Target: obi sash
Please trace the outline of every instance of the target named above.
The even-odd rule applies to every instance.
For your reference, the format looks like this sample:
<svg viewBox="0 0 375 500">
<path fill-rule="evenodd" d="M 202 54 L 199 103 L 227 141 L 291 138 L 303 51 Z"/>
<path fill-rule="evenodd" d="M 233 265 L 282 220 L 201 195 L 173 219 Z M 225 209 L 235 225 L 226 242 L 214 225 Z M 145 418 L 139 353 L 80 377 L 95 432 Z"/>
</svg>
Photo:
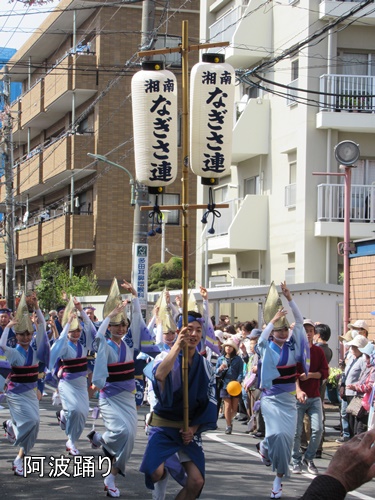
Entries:
<svg viewBox="0 0 375 500">
<path fill-rule="evenodd" d="M 297 367 L 296 365 L 293 365 L 289 366 L 277 366 L 277 370 L 279 371 L 280 375 L 280 376 L 272 381 L 272 385 L 277 384 L 284 384 L 295 383 L 296 381 Z"/>
<path fill-rule="evenodd" d="M 60 360 L 59 364 L 58 377 L 61 378 L 62 374 L 65 373 L 76 373 L 83 372 L 87 371 L 87 357 L 79 357 L 81 358 L 76 358 L 64 360 Z"/>
<path fill-rule="evenodd" d="M 134 365 L 134 360 L 127 362 L 120 362 L 116 363 L 108 364 L 108 371 L 109 375 L 106 380 L 109 383 L 122 381 L 134 379 L 134 374 L 135 370 Z"/>
<path fill-rule="evenodd" d="M 38 375 L 39 365 L 25 366 L 12 366 L 12 370 L 9 376 L 10 380 L 15 383 L 33 383 L 38 381 Z"/>
</svg>

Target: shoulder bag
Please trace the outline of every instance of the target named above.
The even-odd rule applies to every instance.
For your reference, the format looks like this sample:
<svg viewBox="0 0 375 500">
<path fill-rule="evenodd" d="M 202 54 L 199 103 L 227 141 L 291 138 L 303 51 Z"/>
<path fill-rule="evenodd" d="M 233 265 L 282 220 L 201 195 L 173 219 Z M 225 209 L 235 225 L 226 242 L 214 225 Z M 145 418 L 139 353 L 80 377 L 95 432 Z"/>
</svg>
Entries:
<svg viewBox="0 0 375 500">
<path fill-rule="evenodd" d="M 362 397 L 356 396 L 355 395 L 348 405 L 346 411 L 346 413 L 350 414 L 354 416 L 357 416 L 362 406 Z"/>
</svg>

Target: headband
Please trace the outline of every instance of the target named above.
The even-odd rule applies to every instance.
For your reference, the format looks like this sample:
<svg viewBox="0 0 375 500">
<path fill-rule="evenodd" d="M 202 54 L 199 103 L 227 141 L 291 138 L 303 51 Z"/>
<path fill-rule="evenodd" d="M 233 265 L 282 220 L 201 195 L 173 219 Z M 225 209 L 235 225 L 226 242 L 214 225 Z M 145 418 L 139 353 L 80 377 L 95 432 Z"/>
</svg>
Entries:
<svg viewBox="0 0 375 500">
<path fill-rule="evenodd" d="M 191 323 L 195 321 L 199 322 L 202 326 L 204 322 L 204 321 L 202 317 L 196 317 L 190 314 L 188 314 L 188 323 Z M 181 315 L 178 321 L 177 327 L 180 329 L 182 328 L 183 316 Z"/>
</svg>

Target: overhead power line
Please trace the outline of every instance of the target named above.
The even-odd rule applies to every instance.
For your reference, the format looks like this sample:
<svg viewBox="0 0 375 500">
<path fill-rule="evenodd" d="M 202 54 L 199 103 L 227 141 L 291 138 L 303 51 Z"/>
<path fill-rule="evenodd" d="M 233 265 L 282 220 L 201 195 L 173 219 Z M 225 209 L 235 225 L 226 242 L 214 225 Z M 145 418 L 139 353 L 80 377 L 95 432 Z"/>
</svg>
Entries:
<svg viewBox="0 0 375 500">
<path fill-rule="evenodd" d="M 280 55 L 262 63 L 249 70 L 245 71 L 242 75 L 239 73 L 239 79 L 243 80 L 255 73 L 257 73 L 273 66 L 282 60 L 299 52 L 304 47 L 313 41 L 318 39 L 335 27 L 364 8 L 375 1 L 373 0 L 366 0 L 354 7 L 347 13 L 328 23 L 320 29 L 316 31 L 302 41 L 291 46 L 282 52 Z"/>
</svg>

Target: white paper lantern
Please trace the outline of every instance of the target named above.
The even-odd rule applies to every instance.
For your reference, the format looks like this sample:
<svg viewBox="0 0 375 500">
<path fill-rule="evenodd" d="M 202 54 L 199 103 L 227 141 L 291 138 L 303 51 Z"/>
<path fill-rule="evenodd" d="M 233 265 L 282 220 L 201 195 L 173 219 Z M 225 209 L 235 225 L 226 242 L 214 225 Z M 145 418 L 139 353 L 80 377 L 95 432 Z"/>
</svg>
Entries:
<svg viewBox="0 0 375 500">
<path fill-rule="evenodd" d="M 177 81 L 172 72 L 163 69 L 163 62 L 148 61 L 142 64 L 142 69 L 133 76 L 131 84 L 132 94 L 133 129 L 136 177 L 139 182 L 148 186 L 150 191 L 161 192 L 158 188 L 166 186 L 174 182 L 177 174 Z"/>
<path fill-rule="evenodd" d="M 203 184 L 214 184 L 210 179 L 216 179 L 229 174 L 231 162 L 235 80 L 235 72 L 232 66 L 224 62 L 224 55 L 207 53 L 202 56 L 203 61 L 192 68 L 190 90 L 191 94 L 190 115 L 190 165 L 192 170 L 196 175 L 201 176 Z"/>
</svg>

